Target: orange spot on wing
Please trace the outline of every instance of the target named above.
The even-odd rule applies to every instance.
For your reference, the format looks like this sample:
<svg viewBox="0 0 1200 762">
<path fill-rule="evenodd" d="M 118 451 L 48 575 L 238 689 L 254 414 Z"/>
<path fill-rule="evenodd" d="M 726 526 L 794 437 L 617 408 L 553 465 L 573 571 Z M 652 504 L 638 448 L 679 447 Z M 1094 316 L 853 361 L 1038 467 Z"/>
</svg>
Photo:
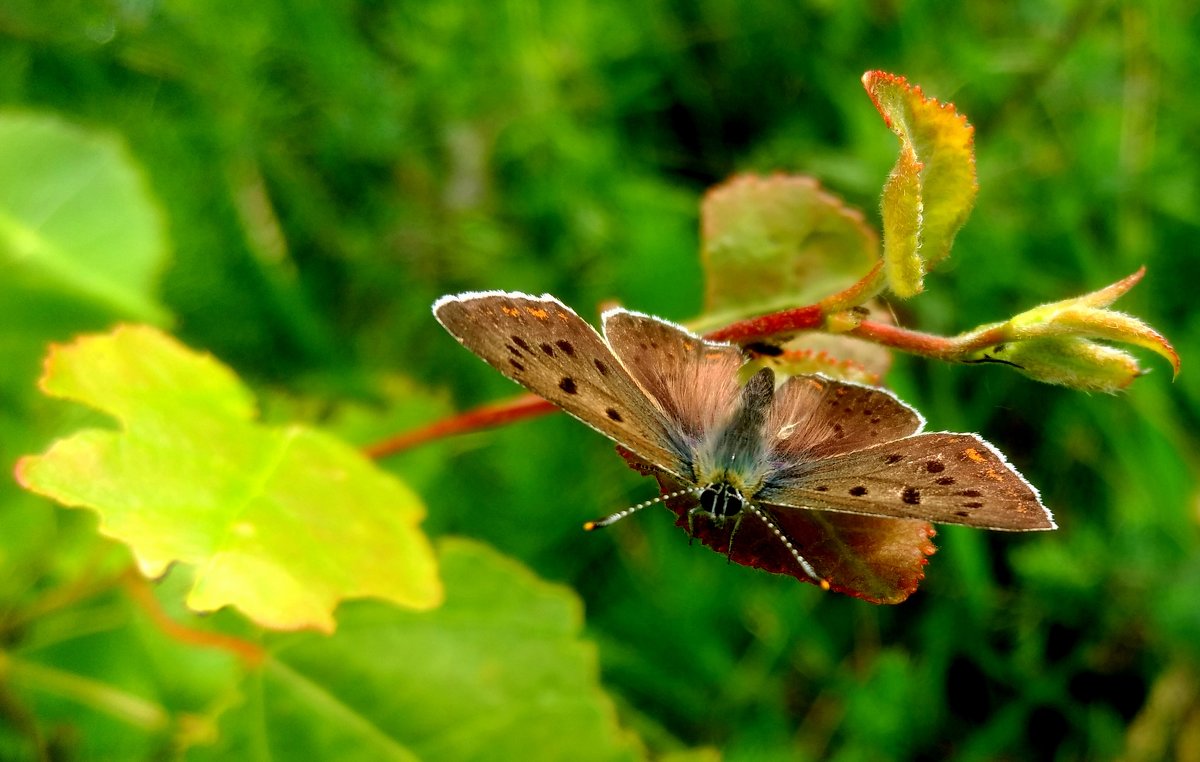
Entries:
<svg viewBox="0 0 1200 762">
<path fill-rule="evenodd" d="M 527 312 L 534 317 L 540 320 L 546 320 L 548 317 L 548 313 L 545 309 L 532 307 L 526 307 Z"/>
<path fill-rule="evenodd" d="M 520 317 L 520 310 L 514 307 L 504 306 L 499 307 L 503 313 L 511 317 Z"/>
<path fill-rule="evenodd" d="M 984 462 L 985 458 L 974 448 L 967 448 L 965 451 L 965 455 L 971 460 L 978 463 Z"/>
</svg>

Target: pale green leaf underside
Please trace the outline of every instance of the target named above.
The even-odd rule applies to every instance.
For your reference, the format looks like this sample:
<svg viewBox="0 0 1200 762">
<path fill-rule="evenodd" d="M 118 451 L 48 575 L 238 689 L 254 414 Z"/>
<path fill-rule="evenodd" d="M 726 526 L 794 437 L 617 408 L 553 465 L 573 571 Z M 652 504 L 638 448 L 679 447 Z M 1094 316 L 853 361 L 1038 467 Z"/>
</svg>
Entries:
<svg viewBox="0 0 1200 762">
<path fill-rule="evenodd" d="M 145 181 L 123 146 L 113 139 L 74 127 L 52 116 L 20 112 L 0 113 L 0 263 L 7 272 L 9 282 L 31 289 L 51 289 L 94 304 L 116 316 L 160 323 L 167 320 L 167 313 L 153 295 L 156 279 L 165 264 L 167 246 L 164 224 Z"/>
<path fill-rule="evenodd" d="M 192 352 L 154 329 L 128 326 L 105 335 L 87 337 L 52 351 L 41 386 L 49 395 L 75 400 L 116 417 L 123 431 L 87 430 L 55 443 L 46 454 L 22 460 L 17 476 L 30 489 L 68 505 L 92 508 L 99 514 L 101 532 L 129 545 L 144 573 L 156 577 L 175 561 L 195 566 L 196 574 L 188 605 L 203 612 L 231 604 L 263 626 L 285 629 L 308 627 L 333 630 L 333 610 L 343 597 L 375 596 L 418 609 L 438 604 L 441 594 L 431 550 L 418 525 L 425 512 L 417 496 L 340 440 L 299 425 L 280 429 L 255 423 L 252 397 L 229 370 L 210 357 Z"/>
</svg>

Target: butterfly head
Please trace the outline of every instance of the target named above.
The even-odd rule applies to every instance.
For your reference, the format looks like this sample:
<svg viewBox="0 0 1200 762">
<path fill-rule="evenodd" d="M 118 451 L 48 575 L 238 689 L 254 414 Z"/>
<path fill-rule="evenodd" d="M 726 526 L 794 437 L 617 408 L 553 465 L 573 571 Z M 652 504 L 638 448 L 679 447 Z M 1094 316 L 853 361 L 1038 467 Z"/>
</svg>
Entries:
<svg viewBox="0 0 1200 762">
<path fill-rule="evenodd" d="M 707 515 L 719 525 L 726 521 L 740 516 L 745 508 L 747 500 L 738 488 L 727 482 L 709 483 L 699 493 L 698 505 L 694 512 Z"/>
</svg>

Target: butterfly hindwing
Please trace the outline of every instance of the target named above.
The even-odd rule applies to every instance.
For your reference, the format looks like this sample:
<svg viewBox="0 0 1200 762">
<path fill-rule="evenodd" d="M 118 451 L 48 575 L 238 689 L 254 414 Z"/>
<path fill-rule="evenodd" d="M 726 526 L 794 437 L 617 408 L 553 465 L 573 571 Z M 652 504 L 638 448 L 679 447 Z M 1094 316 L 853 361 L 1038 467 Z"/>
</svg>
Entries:
<svg viewBox="0 0 1200 762">
<path fill-rule="evenodd" d="M 675 439 L 662 412 L 634 381 L 598 333 L 577 314 L 550 295 L 536 297 L 521 293 L 483 292 L 444 297 L 434 304 L 434 315 L 457 340 L 502 373 L 618 443 L 667 469 L 678 473 L 683 469 Z"/>
<path fill-rule="evenodd" d="M 884 389 L 836 380 L 820 375 L 793 376 L 779 388 L 766 433 L 779 460 L 794 462 L 808 461 L 859 450 L 872 445 L 910 436 L 923 428 L 924 420 L 918 412 Z"/>
<path fill-rule="evenodd" d="M 1055 529 L 1053 519 L 1033 487 L 991 445 L 974 434 L 926 433 L 815 461 L 765 486 L 755 499 L 778 507 L 836 511 L 883 517 L 916 519 L 998 530 L 1022 531 Z"/>
</svg>

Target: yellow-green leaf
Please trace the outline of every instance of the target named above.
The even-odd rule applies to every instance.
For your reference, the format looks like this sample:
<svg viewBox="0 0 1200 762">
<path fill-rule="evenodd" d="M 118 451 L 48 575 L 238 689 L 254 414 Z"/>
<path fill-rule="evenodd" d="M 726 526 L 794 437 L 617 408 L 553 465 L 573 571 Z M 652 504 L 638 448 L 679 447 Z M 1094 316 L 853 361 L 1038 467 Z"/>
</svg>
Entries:
<svg viewBox="0 0 1200 762">
<path fill-rule="evenodd" d="M 887 125 L 900 139 L 900 156 L 884 188 L 882 206 L 884 252 L 890 289 L 899 296 L 908 297 L 921 292 L 923 273 L 948 255 L 956 234 L 970 213 L 978 189 L 973 148 L 973 128 L 952 106 L 924 96 L 919 87 L 911 85 L 902 77 L 879 71 L 870 71 L 863 75 L 863 84 Z"/>
<path fill-rule="evenodd" d="M 372 596 L 419 609 L 438 605 L 442 594 L 432 550 L 418 527 L 425 510 L 414 493 L 340 440 L 303 426 L 269 427 L 255 422 L 252 396 L 231 371 L 211 357 L 194 352 L 151 327 L 121 327 L 108 334 L 85 337 L 51 350 L 40 386 L 47 395 L 77 401 L 116 417 L 123 430 L 85 430 L 55 443 L 44 455 L 27 457 L 18 464 L 17 476 L 24 487 L 70 506 L 91 508 L 100 515 L 100 532 L 128 544 L 144 574 L 158 576 L 174 561 L 195 566 L 195 581 L 187 605 L 202 611 L 232 605 L 266 627 L 334 629 L 333 610 L 342 598 Z"/>
</svg>

